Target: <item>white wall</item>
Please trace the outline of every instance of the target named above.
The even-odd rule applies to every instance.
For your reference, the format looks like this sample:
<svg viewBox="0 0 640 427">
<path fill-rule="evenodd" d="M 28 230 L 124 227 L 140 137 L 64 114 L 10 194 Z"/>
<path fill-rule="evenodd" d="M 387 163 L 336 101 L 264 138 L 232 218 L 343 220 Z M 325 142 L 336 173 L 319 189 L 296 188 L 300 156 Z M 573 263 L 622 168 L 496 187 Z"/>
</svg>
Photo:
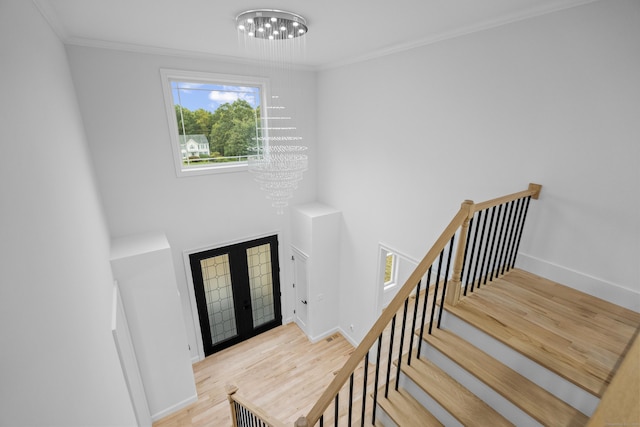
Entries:
<svg viewBox="0 0 640 427">
<path fill-rule="evenodd" d="M 279 217 L 249 172 L 232 173 L 180 178 L 176 178 L 159 69 L 164 68 L 265 77 L 271 78 L 271 92 L 278 95 L 303 139 L 302 144 L 309 146 L 310 166 L 291 204 L 301 203 L 315 199 L 315 120 L 315 73 L 306 71 L 273 72 L 267 67 L 217 61 L 212 59 L 194 59 L 74 46 L 68 46 L 67 51 L 85 124 L 99 189 L 104 203 L 108 226 L 113 238 L 151 231 L 164 231 L 173 250 L 175 267 L 192 357 L 197 358 L 196 329 L 192 318 L 183 251 L 222 244 L 268 233 L 280 232 L 283 302 L 283 319 L 290 318 L 293 311 L 290 288 L 290 263 L 284 261 L 290 257 L 281 251 L 289 249 L 288 213 Z"/>
<path fill-rule="evenodd" d="M 29 0 L 1 0 L 0 10 L 0 79 L 3 83 L 0 121 L 2 154 L 0 162 L 0 425 L 11 426 L 121 426 L 136 424 L 110 328 L 113 284 L 109 264 L 109 241 L 87 153 L 84 132 L 63 46 Z"/>
<path fill-rule="evenodd" d="M 640 302 L 638 219 L 640 215 L 639 185 L 640 49 L 640 1 L 622 0 L 599 2 L 483 31 L 360 63 L 318 73 L 318 200 L 343 211 L 341 290 L 341 327 L 355 323 L 354 339 L 360 340 L 373 320 L 378 242 L 384 242 L 420 260 L 465 199 L 482 200 L 525 189 L 530 181 L 543 184 L 541 199 L 533 202 L 522 252 L 541 261 L 537 265 L 555 265 L 572 276 L 575 288 L 594 278 L 599 285 L 620 290 Z"/>
<path fill-rule="evenodd" d="M 114 277 L 117 281 L 125 314 L 139 366 L 139 372 L 145 392 L 149 412 L 152 420 L 158 420 L 197 400 L 197 393 L 187 341 L 187 336 L 176 283 L 171 249 L 163 233 L 150 233 L 113 240 L 111 244 L 111 266 Z"/>
</svg>

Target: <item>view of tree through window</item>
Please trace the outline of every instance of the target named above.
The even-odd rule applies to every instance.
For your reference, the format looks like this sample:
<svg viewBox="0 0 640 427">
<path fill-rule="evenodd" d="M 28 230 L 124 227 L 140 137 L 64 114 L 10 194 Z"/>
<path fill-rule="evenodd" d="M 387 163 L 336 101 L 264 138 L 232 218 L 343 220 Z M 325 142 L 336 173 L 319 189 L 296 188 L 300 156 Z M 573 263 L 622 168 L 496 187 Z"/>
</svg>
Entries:
<svg viewBox="0 0 640 427">
<path fill-rule="evenodd" d="M 252 154 L 261 136 L 261 123 L 260 91 L 259 87 L 187 82 L 171 80 L 170 84 L 175 111 L 182 164 L 183 168 L 194 168 L 232 162 L 247 162 L 247 156 Z"/>
<path fill-rule="evenodd" d="M 385 261 L 384 286 L 389 285 L 393 283 L 395 279 L 396 259 L 396 255 L 392 252 L 387 252 L 385 259 Z"/>
</svg>

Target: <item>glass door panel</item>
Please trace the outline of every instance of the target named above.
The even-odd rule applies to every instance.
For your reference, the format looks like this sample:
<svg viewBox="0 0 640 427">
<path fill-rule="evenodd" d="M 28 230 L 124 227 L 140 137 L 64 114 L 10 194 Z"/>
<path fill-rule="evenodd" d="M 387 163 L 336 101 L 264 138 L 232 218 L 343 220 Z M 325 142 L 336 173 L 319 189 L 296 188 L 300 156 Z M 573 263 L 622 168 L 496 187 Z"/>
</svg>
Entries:
<svg viewBox="0 0 640 427">
<path fill-rule="evenodd" d="M 249 278 L 253 323 L 254 328 L 258 327 L 275 319 L 275 312 L 274 301 L 270 244 L 263 244 L 263 245 L 252 247 L 246 250 Z"/>
<path fill-rule="evenodd" d="M 224 341 L 237 335 L 237 328 L 234 310 L 232 282 L 228 254 L 224 254 L 206 259 L 200 261 L 203 277 L 204 287 L 209 321 L 209 325 L 212 342 L 214 344 Z"/>
</svg>

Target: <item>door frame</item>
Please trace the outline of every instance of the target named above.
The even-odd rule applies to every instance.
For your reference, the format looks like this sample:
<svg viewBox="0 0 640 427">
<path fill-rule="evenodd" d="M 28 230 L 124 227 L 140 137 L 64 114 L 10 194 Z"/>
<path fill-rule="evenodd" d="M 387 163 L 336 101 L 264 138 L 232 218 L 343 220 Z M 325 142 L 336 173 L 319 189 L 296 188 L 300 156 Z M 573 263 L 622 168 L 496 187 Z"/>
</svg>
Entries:
<svg viewBox="0 0 640 427">
<path fill-rule="evenodd" d="M 298 299 L 298 294 L 299 284 L 295 283 L 297 271 L 296 270 L 295 265 L 292 265 L 292 283 L 296 285 L 293 291 L 294 295 L 294 304 L 293 308 L 294 312 L 293 316 L 293 320 L 307 336 L 310 336 L 309 315 L 310 308 L 307 303 L 307 319 L 306 324 L 302 325 L 298 322 L 297 310 L 299 302 Z M 309 263 L 308 265 L 309 257 L 306 253 L 295 246 L 291 244 L 291 249 L 292 257 L 297 257 L 301 260 L 304 260 L 306 267 L 306 277 L 305 283 L 306 287 L 305 291 L 307 300 L 309 299 Z M 296 261 L 292 259 L 292 264 L 295 264 Z"/>
<path fill-rule="evenodd" d="M 279 275 L 281 286 L 281 294 L 280 298 L 281 310 L 284 314 L 286 305 L 285 302 L 285 290 L 286 286 L 282 286 L 283 282 L 283 266 L 282 262 L 283 258 L 283 239 L 281 231 L 274 231 L 256 235 L 230 240 L 214 244 L 186 250 L 183 251 L 183 263 L 185 271 L 191 314 L 191 319 L 195 336 L 197 358 L 192 358 L 192 364 L 205 359 L 205 356 L 196 298 L 195 293 L 194 283 L 191 270 L 190 255 L 197 253 L 220 248 L 276 235 L 278 240 L 278 255 L 280 262 L 280 270 Z M 283 315 L 283 325 L 286 319 Z"/>
</svg>

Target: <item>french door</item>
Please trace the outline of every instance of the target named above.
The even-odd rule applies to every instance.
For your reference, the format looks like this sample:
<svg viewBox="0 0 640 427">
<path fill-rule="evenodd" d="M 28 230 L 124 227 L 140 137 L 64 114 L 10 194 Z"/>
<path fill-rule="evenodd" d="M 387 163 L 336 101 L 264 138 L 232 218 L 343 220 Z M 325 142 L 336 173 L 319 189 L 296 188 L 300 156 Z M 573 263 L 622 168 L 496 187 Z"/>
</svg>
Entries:
<svg viewBox="0 0 640 427">
<path fill-rule="evenodd" d="M 205 356 L 209 355 L 259 334 L 282 324 L 279 275 L 278 246 L 277 235 L 263 238 L 197 253 L 189 255 Z"/>
</svg>

